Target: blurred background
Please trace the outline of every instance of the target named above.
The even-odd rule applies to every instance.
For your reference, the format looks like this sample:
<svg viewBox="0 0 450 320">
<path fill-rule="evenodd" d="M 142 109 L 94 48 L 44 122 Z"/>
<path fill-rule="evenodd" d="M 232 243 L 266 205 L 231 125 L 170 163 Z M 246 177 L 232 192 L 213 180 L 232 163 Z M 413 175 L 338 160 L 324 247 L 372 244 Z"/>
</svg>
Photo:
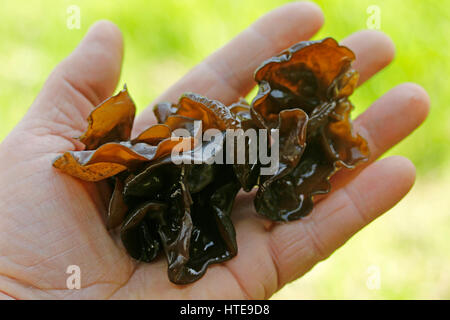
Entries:
<svg viewBox="0 0 450 320">
<path fill-rule="evenodd" d="M 302 278 L 288 285 L 275 295 L 272 299 L 423 299 L 450 298 L 450 109 L 448 105 L 450 98 L 450 49 L 448 34 L 450 27 L 450 4 L 448 0 L 428 2 L 417 0 L 398 1 L 366 0 L 343 0 L 338 1 L 315 1 L 321 6 L 325 16 L 325 26 L 313 39 L 331 36 L 339 40 L 360 29 L 377 28 L 389 35 L 395 43 L 397 52 L 394 62 L 352 94 L 352 100 L 357 107 L 354 117 L 395 85 L 408 81 L 419 83 L 427 90 L 431 98 L 432 108 L 428 120 L 399 146 L 387 153 L 408 156 L 417 166 L 418 178 L 415 186 L 409 195 L 392 210 L 356 235 L 344 246 Z M 125 57 L 120 85 L 126 82 L 138 109 L 142 109 L 193 66 L 231 39 L 260 16 L 287 1 L 277 0 L 184 0 L 144 1 L 21 0 L 17 1 L 3 1 L 0 15 L 0 142 L 24 115 L 52 69 L 73 50 L 93 22 L 100 19 L 108 19 L 117 24 L 123 33 L 125 41 Z M 80 14 L 80 25 L 70 19 L 78 10 Z M 373 20 L 379 12 L 379 25 Z"/>
</svg>

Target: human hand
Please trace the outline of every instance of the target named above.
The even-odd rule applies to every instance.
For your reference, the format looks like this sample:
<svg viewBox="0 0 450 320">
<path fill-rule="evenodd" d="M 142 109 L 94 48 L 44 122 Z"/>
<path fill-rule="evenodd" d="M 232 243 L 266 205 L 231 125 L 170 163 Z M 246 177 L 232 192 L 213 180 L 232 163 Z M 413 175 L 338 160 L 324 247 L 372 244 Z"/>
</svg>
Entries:
<svg viewBox="0 0 450 320">
<path fill-rule="evenodd" d="M 200 281 L 184 286 L 174 285 L 167 279 L 166 262 L 161 258 L 150 264 L 138 264 L 130 258 L 115 237 L 109 234 L 103 222 L 109 195 L 105 185 L 84 182 L 56 170 L 50 165 L 56 156 L 67 150 L 81 150 L 84 146 L 72 137 L 79 136 L 87 126 L 86 119 L 93 107 L 113 94 L 119 78 L 123 51 L 120 31 L 111 23 L 101 22 L 94 25 L 77 49 L 54 70 L 27 114 L 0 146 L 0 298 L 87 298 L 212 299 L 268 298 L 286 283 L 301 276 L 343 244 L 356 232 L 397 203 L 411 188 L 415 175 L 414 166 L 403 157 L 392 157 L 374 162 L 383 153 L 411 133 L 426 117 L 429 106 L 428 95 L 416 84 L 402 84 L 392 89 L 378 100 L 354 122 L 355 130 L 368 140 L 371 152 L 370 160 L 353 171 L 343 170 L 332 177 L 332 192 L 318 200 L 312 213 L 304 219 L 286 224 L 273 224 L 257 217 L 253 209 L 252 193 L 242 193 L 237 197 L 233 210 L 233 221 L 236 229 L 239 252 L 236 257 L 224 263 L 211 266 Z M 321 26 L 323 17 L 318 7 L 310 3 L 291 3 L 269 13 L 199 65 L 160 97 L 157 101 L 176 101 L 183 92 L 192 91 L 229 104 L 246 95 L 254 84 L 252 73 L 261 62 L 293 44 L 311 37 Z M 389 63 L 394 55 L 393 43 L 384 35 L 374 31 L 361 31 L 341 41 L 355 52 L 357 59 L 353 67 L 360 72 L 360 85 Z M 78 265 L 81 270 L 81 290 L 69 290 L 66 286 L 68 265 Z M 135 123 L 135 134 L 155 121 L 151 108 L 142 113 Z"/>
</svg>

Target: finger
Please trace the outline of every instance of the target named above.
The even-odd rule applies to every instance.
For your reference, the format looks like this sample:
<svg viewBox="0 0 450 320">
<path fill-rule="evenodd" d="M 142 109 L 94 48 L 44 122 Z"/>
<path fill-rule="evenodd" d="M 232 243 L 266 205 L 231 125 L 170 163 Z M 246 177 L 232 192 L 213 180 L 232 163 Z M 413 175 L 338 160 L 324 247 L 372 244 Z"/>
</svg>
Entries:
<svg viewBox="0 0 450 320">
<path fill-rule="evenodd" d="M 334 189 L 340 188 L 347 183 L 358 174 L 361 170 L 379 157 L 392 147 L 409 135 L 424 121 L 428 114 L 430 106 L 430 100 L 426 91 L 418 85 L 413 83 L 404 83 L 392 89 L 378 100 L 355 121 L 355 131 L 362 135 L 368 142 L 370 153 L 370 160 L 366 163 L 362 164 L 353 170 L 341 170 L 332 177 L 331 181 Z"/>
<path fill-rule="evenodd" d="M 383 33 L 375 30 L 363 30 L 355 33 L 349 36 L 342 41 L 341 44 L 347 46 L 355 53 L 356 59 L 353 66 L 360 74 L 358 85 L 360 85 L 366 81 L 376 73 L 385 67 L 391 62 L 395 55 L 395 48 L 391 39 Z"/>
<path fill-rule="evenodd" d="M 309 2 L 295 2 L 283 6 L 274 10 L 261 18 L 231 41 L 198 65 L 154 102 L 165 101 L 176 102 L 182 93 L 189 91 L 204 95 L 211 99 L 217 99 L 228 105 L 247 93 L 255 84 L 253 78 L 253 72 L 259 66 L 261 62 L 295 43 L 308 39 L 317 32 L 323 23 L 323 14 L 318 6 Z M 135 126 L 137 132 L 148 126 L 154 119 L 152 108 L 147 108 L 139 118 Z"/>
<path fill-rule="evenodd" d="M 372 196 L 372 190 L 376 196 L 373 201 L 378 205 L 385 204 L 396 203 L 388 199 L 399 199 L 408 189 L 408 183 L 401 184 L 414 174 L 411 164 L 403 158 L 391 158 L 375 164 L 366 169 L 358 176 L 359 172 L 395 144 L 403 139 L 422 123 L 429 111 L 429 99 L 427 93 L 420 86 L 410 83 L 405 83 L 394 88 L 378 100 L 364 113 L 355 122 L 355 129 L 361 133 L 368 141 L 371 152 L 371 157 L 368 163 L 353 171 L 344 170 L 337 173 L 332 179 L 333 191 L 328 197 L 322 201 L 305 221 L 319 215 L 317 211 L 325 206 L 332 204 L 342 209 L 330 210 L 331 214 L 336 211 L 344 211 L 348 209 L 348 205 L 342 204 L 342 195 L 346 195 L 347 190 L 358 189 L 368 197 Z M 247 288 L 247 295 L 258 297 L 267 297 L 287 281 L 304 273 L 316 263 L 319 258 L 315 256 L 311 257 L 310 235 L 305 235 L 301 222 L 291 223 L 300 227 L 289 225 L 277 226 L 273 230 L 286 228 L 286 236 L 278 241 L 292 247 L 291 251 L 287 251 L 284 258 L 278 259 L 276 252 L 285 252 L 283 247 L 274 249 L 272 255 L 277 263 L 271 263 L 260 244 L 265 241 L 266 235 L 263 220 L 249 217 L 249 213 L 256 215 L 251 201 L 244 195 L 241 199 L 237 199 L 236 208 L 233 213 L 238 231 L 237 234 L 241 257 L 247 256 L 247 258 L 239 258 L 229 263 L 229 268 L 241 279 L 252 277 L 257 270 L 239 271 L 239 265 L 250 264 L 246 259 L 251 260 L 253 265 L 257 266 L 261 278 L 256 279 L 262 284 L 258 287 Z M 365 204 L 370 209 L 366 223 L 384 211 L 376 207 L 370 207 L 373 202 L 369 199 Z M 371 192 L 371 182 L 364 182 L 366 177 L 385 181 L 384 187 L 378 188 L 375 183 Z M 285 231 L 273 231 L 272 239 L 280 238 Z M 389 194 L 385 197 L 377 192 L 381 189 Z M 289 255 L 297 249 L 298 253 L 289 260 Z M 321 257 L 325 257 L 333 250 L 323 253 Z M 392 168 L 404 166 L 397 172 Z M 337 231 L 344 230 L 336 223 Z M 351 233 L 346 232 L 341 235 L 349 237 Z M 321 236 L 320 231 L 313 233 Z M 387 170 L 382 170 L 386 165 L 387 160 Z M 281 280 L 276 280 L 278 273 Z M 300 256 L 305 255 L 304 262 Z M 333 202 L 341 198 L 341 202 Z M 250 282 L 242 280 L 242 284 Z M 344 184 L 350 185 L 343 189 Z M 337 216 L 338 221 L 343 217 Z M 293 228 L 292 233 L 287 232 Z M 365 188 L 369 189 L 367 194 Z M 381 199 L 379 204 L 377 199 Z M 348 225 L 351 226 L 351 220 Z"/>
<path fill-rule="evenodd" d="M 30 110 L 25 120 L 36 119 L 42 120 L 47 124 L 53 123 L 57 129 L 62 125 L 78 130 L 84 130 L 86 125 L 86 118 L 94 106 L 98 104 L 112 94 L 119 79 L 123 53 L 122 37 L 118 28 L 109 21 L 100 21 L 93 25 L 76 49 L 63 61 L 57 66 L 48 79 L 39 95 Z"/>
<path fill-rule="evenodd" d="M 340 170 L 332 179 L 332 193 L 323 198 L 321 202 L 316 204 L 317 208 L 311 213 L 311 217 L 317 215 L 316 210 L 320 206 L 333 202 L 336 198 L 335 193 L 345 194 L 345 189 L 350 187 L 343 188 L 346 184 L 361 185 L 358 181 L 368 174 L 364 170 L 359 177 L 358 174 L 367 166 L 394 145 L 406 137 L 424 121 L 429 109 L 429 99 L 427 93 L 420 86 L 410 83 L 405 83 L 394 88 L 378 100 L 364 113 L 355 122 L 355 128 L 367 139 L 371 152 L 371 157 L 367 163 L 358 167 L 354 170 Z M 249 247 L 247 254 L 261 270 L 265 270 L 265 279 L 272 279 L 277 272 L 276 268 L 271 267 L 269 262 L 261 252 L 262 248 L 258 251 L 250 248 L 257 244 L 253 241 L 263 242 L 266 236 L 265 226 L 272 224 L 260 219 L 255 219 L 256 213 L 253 206 L 253 193 L 242 195 L 237 199 L 233 215 L 235 224 L 238 229 L 239 249 L 241 253 Z M 256 293 L 251 291 L 249 295 L 259 296 L 265 292 L 272 292 L 278 288 L 278 282 L 266 281 L 264 286 Z M 291 243 L 299 242 L 299 246 L 305 243 L 305 238 L 301 241 L 297 238 L 293 238 Z M 312 264 L 305 264 L 305 268 L 300 270 L 298 274 L 307 270 Z M 397 175 L 393 174 L 391 181 L 396 182 Z M 386 190 L 390 190 L 388 181 L 386 179 Z M 374 172 L 372 167 L 368 167 L 369 172 Z M 233 270 L 234 263 L 230 261 L 230 265 Z M 237 270 L 239 265 L 237 260 L 235 269 Z M 294 274 L 292 270 L 287 274 Z M 384 179 L 380 174 L 379 179 Z M 295 263 L 293 268 L 299 265 Z M 381 164 L 377 163 L 375 168 Z"/>
<path fill-rule="evenodd" d="M 334 251 L 341 246 L 354 234 L 380 215 L 394 206 L 412 187 L 415 177 L 415 168 L 409 160 L 398 156 L 382 159 L 368 167 L 357 177 L 345 187 L 335 192 L 328 198 L 317 205 L 311 215 L 299 221 L 277 226 L 272 230 L 267 242 L 268 251 L 278 271 L 278 282 L 279 286 L 291 281 L 304 274 L 317 263 L 326 258 Z"/>
</svg>

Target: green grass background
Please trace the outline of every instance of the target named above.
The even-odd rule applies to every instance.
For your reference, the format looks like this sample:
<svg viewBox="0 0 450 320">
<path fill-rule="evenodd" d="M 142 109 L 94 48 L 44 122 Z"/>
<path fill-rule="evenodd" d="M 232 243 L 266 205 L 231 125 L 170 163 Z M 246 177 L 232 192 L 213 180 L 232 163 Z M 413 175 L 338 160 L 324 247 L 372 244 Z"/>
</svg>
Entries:
<svg viewBox="0 0 450 320">
<path fill-rule="evenodd" d="M 321 263 L 303 278 L 288 285 L 273 297 L 286 299 L 307 298 L 377 298 L 381 299 L 450 298 L 450 196 L 450 126 L 449 89 L 450 63 L 449 59 L 450 1 L 390 0 L 342 0 L 338 1 L 316 1 L 324 10 L 325 24 L 315 39 L 331 36 L 339 40 L 358 30 L 367 28 L 366 23 L 369 16 L 366 10 L 371 5 L 377 5 L 381 10 L 381 29 L 395 41 L 397 53 L 393 63 L 353 93 L 352 100 L 357 107 L 355 116 L 395 85 L 408 81 L 419 83 L 427 90 L 431 98 L 432 110 L 427 121 L 399 146 L 387 153 L 408 156 L 418 168 L 418 182 L 409 196 L 385 216 L 366 228 L 329 259 Z M 120 84 L 126 82 L 134 99 L 140 110 L 202 59 L 223 45 L 260 16 L 287 1 L 277 0 L 181 0 L 148 1 L 22 0 L 18 1 L 2 1 L 0 15 L 0 142 L 23 116 L 54 66 L 71 52 L 94 21 L 106 18 L 116 23 L 122 31 L 125 39 L 125 56 Z M 81 28 L 69 30 L 66 25 L 69 5 L 78 5 L 81 11 Z M 366 284 L 374 267 L 380 271 L 380 287 L 374 289 Z"/>
</svg>

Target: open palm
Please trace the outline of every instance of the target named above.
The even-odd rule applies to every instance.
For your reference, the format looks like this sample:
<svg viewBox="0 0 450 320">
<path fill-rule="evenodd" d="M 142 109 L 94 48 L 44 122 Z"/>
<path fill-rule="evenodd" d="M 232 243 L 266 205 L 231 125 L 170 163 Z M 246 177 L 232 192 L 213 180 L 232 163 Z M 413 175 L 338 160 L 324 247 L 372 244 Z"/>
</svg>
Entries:
<svg viewBox="0 0 450 320">
<path fill-rule="evenodd" d="M 326 258 L 362 227 L 389 209 L 405 195 L 413 184 L 415 176 L 414 166 L 403 157 L 390 157 L 373 163 L 385 151 L 408 135 L 425 119 L 429 105 L 428 95 L 416 84 L 401 84 L 384 95 L 355 121 L 355 129 L 368 140 L 372 159 L 356 170 L 339 172 L 332 178 L 333 192 L 318 200 L 315 208 L 308 218 L 286 224 L 272 224 L 257 217 L 253 208 L 252 194 L 239 194 L 233 209 L 233 220 L 236 228 L 239 251 L 237 257 L 223 264 L 211 266 L 203 278 L 191 285 L 179 286 L 170 283 L 166 274 L 167 266 L 163 258 L 149 264 L 137 263 L 128 256 L 115 236 L 106 231 L 104 220 L 109 192 L 104 185 L 84 182 L 51 168 L 52 159 L 66 150 L 81 150 L 84 146 L 72 138 L 83 132 L 87 125 L 86 119 L 92 108 L 113 93 L 120 75 L 123 47 L 120 31 L 110 22 L 99 22 L 93 26 L 77 49 L 53 71 L 27 115 L 0 145 L 0 298 L 138 298 L 189 299 L 268 298 L 285 284 L 301 276 L 321 260 Z M 319 8 L 309 3 L 292 3 L 275 10 L 263 17 L 225 46 L 197 66 L 157 100 L 176 101 L 182 92 L 192 91 L 229 104 L 246 95 L 254 85 L 252 73 L 261 62 L 293 44 L 311 37 L 321 26 L 323 18 Z M 341 42 L 355 52 L 357 59 L 354 66 L 360 73 L 360 85 L 393 59 L 394 49 L 390 40 L 380 32 L 363 31 L 353 34 Z M 81 290 L 69 290 L 66 285 L 66 270 L 69 265 L 78 265 L 81 271 Z M 136 133 L 155 122 L 150 108 L 142 113 L 135 123 Z"/>
</svg>

